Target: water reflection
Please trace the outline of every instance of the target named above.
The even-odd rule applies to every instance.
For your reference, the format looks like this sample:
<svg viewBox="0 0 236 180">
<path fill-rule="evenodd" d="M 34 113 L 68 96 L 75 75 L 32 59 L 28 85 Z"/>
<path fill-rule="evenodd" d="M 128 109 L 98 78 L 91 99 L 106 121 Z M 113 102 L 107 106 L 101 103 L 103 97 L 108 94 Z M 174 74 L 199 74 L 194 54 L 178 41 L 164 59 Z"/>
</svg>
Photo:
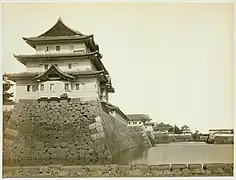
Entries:
<svg viewBox="0 0 236 180">
<path fill-rule="evenodd" d="M 204 143 L 173 143 L 168 144 L 159 144 L 154 147 L 147 148 L 145 149 L 141 148 L 135 149 L 131 149 L 122 153 L 118 156 L 117 156 L 113 162 L 113 164 L 127 165 L 130 164 L 147 164 L 151 165 L 156 164 L 170 164 L 187 163 L 185 164 L 192 163 L 233 163 L 233 145 L 225 144 L 227 145 L 211 145 Z"/>
<path fill-rule="evenodd" d="M 132 149 L 125 151 L 115 158 L 113 162 L 115 164 L 125 165 L 130 164 L 146 164 L 148 163 L 148 159 L 147 157 L 149 149 L 145 148 L 134 148 L 136 149 Z"/>
</svg>

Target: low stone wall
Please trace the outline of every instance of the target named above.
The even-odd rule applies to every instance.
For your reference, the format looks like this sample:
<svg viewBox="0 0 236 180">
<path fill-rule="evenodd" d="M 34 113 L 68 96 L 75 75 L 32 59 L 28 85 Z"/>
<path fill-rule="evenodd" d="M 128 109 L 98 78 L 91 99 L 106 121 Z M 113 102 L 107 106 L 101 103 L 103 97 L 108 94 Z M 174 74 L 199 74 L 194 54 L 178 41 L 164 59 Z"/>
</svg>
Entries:
<svg viewBox="0 0 236 180">
<path fill-rule="evenodd" d="M 3 151 L 4 155 L 4 165 L 24 166 L 31 165 L 44 165 L 57 164 L 70 165 L 77 164 L 81 165 L 88 164 L 104 164 L 104 161 L 113 159 L 118 153 L 131 148 L 146 146 L 151 146 L 150 142 L 148 142 L 147 137 L 143 136 L 138 130 L 129 128 L 110 115 L 102 111 L 101 104 L 99 101 L 83 101 L 72 99 L 68 102 L 67 100 L 47 101 L 25 103 L 28 101 L 21 103 L 17 103 L 14 108 L 6 129 L 4 135 L 4 147 Z"/>
<path fill-rule="evenodd" d="M 233 176 L 233 164 L 218 164 L 203 164 L 205 165 L 197 164 L 178 164 L 146 165 L 109 165 L 75 166 L 64 166 L 60 165 L 42 166 L 15 167 L 3 167 L 3 177 L 8 178 L 37 177 L 163 177 L 167 177 L 196 176 Z"/>
</svg>

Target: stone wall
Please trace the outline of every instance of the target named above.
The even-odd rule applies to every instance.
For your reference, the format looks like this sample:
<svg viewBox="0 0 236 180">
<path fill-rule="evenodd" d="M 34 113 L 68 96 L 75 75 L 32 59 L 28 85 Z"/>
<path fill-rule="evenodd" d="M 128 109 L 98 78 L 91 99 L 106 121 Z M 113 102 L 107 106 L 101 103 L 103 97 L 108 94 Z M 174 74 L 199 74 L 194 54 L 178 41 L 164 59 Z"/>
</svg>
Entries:
<svg viewBox="0 0 236 180">
<path fill-rule="evenodd" d="M 14 108 L 4 134 L 4 165 L 13 165 L 15 166 L 60 164 L 66 165 L 77 164 L 104 164 L 104 161 L 113 159 L 121 151 L 140 146 L 150 146 L 150 142 L 148 141 L 146 136 L 141 134 L 137 129 L 130 129 L 118 121 L 108 114 L 102 111 L 100 101 L 86 101 L 74 100 L 69 102 L 66 100 L 62 100 L 59 102 L 55 101 L 45 102 L 17 103 Z"/>
<path fill-rule="evenodd" d="M 26 177 L 59 177 L 169 177 L 194 176 L 233 176 L 233 164 L 218 164 L 203 164 L 205 165 L 197 164 L 176 164 L 146 165 L 97 165 L 75 166 L 64 166 L 60 165 L 40 166 L 16 167 L 3 167 L 3 178 L 11 178 L 15 177 L 19 178 Z"/>
</svg>

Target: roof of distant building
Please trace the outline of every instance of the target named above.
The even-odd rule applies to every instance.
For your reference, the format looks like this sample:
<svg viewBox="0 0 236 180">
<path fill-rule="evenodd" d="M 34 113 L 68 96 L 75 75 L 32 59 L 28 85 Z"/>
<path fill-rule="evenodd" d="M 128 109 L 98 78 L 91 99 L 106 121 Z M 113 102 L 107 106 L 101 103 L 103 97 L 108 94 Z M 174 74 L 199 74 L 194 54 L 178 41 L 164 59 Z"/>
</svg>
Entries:
<svg viewBox="0 0 236 180">
<path fill-rule="evenodd" d="M 151 120 L 148 114 L 126 114 L 126 115 L 130 121 L 141 121 L 139 120 L 146 121 L 151 121 Z"/>
<path fill-rule="evenodd" d="M 126 120 L 129 121 L 128 117 L 124 114 L 120 108 L 111 104 L 112 103 L 102 102 L 103 103 L 107 106 L 110 111 L 114 110 L 115 111 L 120 115 Z"/>
</svg>

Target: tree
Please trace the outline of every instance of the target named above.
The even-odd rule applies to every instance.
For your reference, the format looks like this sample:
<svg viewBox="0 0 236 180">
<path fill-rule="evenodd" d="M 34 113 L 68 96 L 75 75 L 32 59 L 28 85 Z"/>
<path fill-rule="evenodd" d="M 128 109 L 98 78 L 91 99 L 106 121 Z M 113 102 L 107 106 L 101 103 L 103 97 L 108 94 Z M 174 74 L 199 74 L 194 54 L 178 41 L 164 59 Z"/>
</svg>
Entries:
<svg viewBox="0 0 236 180">
<path fill-rule="evenodd" d="M 3 102 L 8 101 L 9 101 L 9 98 L 12 97 L 13 97 L 13 93 L 9 93 L 8 91 L 11 87 L 12 86 L 14 85 L 12 84 L 8 81 L 6 76 L 3 75 Z"/>
<path fill-rule="evenodd" d="M 174 127 L 170 125 L 169 125 L 168 130 L 169 134 L 171 132 L 174 132 Z"/>
<path fill-rule="evenodd" d="M 180 129 L 180 128 L 175 125 L 174 126 L 174 133 L 177 134 L 181 134 L 182 133 Z"/>
<path fill-rule="evenodd" d="M 192 134 L 193 140 L 199 140 L 200 139 L 200 135 L 198 130 L 197 129 L 193 135 Z"/>
</svg>

